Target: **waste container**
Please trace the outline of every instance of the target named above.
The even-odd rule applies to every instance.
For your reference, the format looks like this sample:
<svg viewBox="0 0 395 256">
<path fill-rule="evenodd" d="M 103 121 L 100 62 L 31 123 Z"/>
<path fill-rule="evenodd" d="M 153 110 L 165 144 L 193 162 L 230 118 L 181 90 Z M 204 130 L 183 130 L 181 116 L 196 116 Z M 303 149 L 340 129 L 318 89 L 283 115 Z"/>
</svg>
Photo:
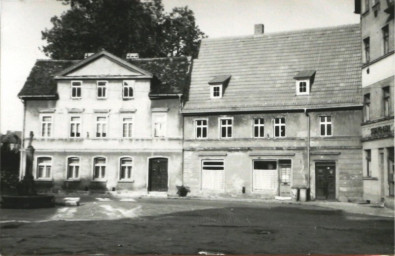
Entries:
<svg viewBox="0 0 395 256">
<path fill-rule="evenodd" d="M 298 201 L 299 199 L 299 189 L 296 187 L 291 187 L 291 196 L 293 201 Z"/>
<path fill-rule="evenodd" d="M 301 202 L 306 202 L 307 200 L 307 189 L 306 187 L 303 187 L 299 188 L 299 198 Z"/>
</svg>

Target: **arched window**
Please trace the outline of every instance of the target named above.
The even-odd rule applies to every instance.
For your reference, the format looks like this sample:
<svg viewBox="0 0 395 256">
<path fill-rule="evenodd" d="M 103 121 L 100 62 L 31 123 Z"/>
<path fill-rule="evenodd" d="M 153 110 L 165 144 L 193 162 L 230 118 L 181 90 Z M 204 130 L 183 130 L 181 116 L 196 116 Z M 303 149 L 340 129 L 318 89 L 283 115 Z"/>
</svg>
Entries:
<svg viewBox="0 0 395 256">
<path fill-rule="evenodd" d="M 51 157 L 38 157 L 37 160 L 37 167 L 36 178 L 39 179 L 47 179 L 51 178 L 52 159 Z"/>
<path fill-rule="evenodd" d="M 78 179 L 79 177 L 80 163 L 80 159 L 77 157 L 69 157 L 67 163 L 67 179 Z"/>
<path fill-rule="evenodd" d="M 93 179 L 96 180 L 101 180 L 105 178 L 106 176 L 106 158 L 102 157 L 95 157 L 93 161 L 94 164 L 93 165 L 94 170 L 93 171 Z"/>
<path fill-rule="evenodd" d="M 132 158 L 128 157 L 124 157 L 120 159 L 120 180 L 130 180 L 132 177 Z"/>
</svg>

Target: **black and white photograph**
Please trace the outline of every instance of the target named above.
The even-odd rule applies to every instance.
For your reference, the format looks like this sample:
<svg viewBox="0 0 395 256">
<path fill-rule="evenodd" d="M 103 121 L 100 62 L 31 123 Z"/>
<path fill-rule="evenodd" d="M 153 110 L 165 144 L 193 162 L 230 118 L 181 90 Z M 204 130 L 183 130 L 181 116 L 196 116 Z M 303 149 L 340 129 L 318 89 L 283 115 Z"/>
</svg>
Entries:
<svg viewBox="0 0 395 256">
<path fill-rule="evenodd" d="M 395 255 L 394 214 L 394 131 L 395 39 L 394 0 L 1 0 L 0 73 L 1 91 L 0 248 L 0 255 L 288 255 Z"/>
</svg>

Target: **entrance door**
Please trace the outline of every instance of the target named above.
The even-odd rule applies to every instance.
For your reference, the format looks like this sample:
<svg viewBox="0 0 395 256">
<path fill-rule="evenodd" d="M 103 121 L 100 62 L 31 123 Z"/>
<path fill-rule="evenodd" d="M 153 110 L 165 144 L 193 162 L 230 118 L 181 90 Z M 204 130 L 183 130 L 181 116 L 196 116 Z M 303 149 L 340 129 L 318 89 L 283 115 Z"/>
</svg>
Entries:
<svg viewBox="0 0 395 256">
<path fill-rule="evenodd" d="M 168 160 L 165 158 L 153 158 L 149 160 L 149 176 L 148 187 L 148 191 L 167 191 L 168 189 Z"/>
<path fill-rule="evenodd" d="M 316 199 L 323 200 L 332 200 L 336 199 L 336 173 L 335 162 L 318 162 L 315 166 L 316 174 L 315 172 L 316 188 Z"/>
<path fill-rule="evenodd" d="M 283 197 L 290 197 L 291 195 L 290 181 L 291 179 L 291 160 L 279 160 L 279 170 L 280 184 L 279 189 L 280 191 L 279 195 Z"/>
<path fill-rule="evenodd" d="M 253 176 L 253 191 L 261 191 L 268 194 L 277 195 L 278 193 L 278 178 L 277 161 L 273 160 L 255 160 L 253 164 L 254 165 Z"/>
</svg>

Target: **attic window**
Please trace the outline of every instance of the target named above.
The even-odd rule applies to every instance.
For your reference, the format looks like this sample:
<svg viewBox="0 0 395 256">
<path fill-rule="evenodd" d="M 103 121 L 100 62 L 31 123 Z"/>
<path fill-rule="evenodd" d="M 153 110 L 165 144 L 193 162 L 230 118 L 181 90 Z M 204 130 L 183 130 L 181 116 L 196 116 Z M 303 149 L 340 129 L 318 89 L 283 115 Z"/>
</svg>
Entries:
<svg viewBox="0 0 395 256">
<path fill-rule="evenodd" d="M 222 96 L 222 85 L 213 85 L 215 86 L 210 86 L 210 97 L 213 98 L 221 98 Z"/>
<path fill-rule="evenodd" d="M 222 98 L 223 93 L 224 89 L 224 86 L 226 86 L 231 76 L 229 75 L 220 75 L 222 76 L 217 76 L 208 82 L 210 86 L 210 98 L 214 99 L 221 98 Z"/>
<path fill-rule="evenodd" d="M 310 93 L 311 86 L 314 80 L 315 75 L 315 71 L 299 71 L 294 78 L 296 81 L 296 95 L 309 95 Z"/>
</svg>

